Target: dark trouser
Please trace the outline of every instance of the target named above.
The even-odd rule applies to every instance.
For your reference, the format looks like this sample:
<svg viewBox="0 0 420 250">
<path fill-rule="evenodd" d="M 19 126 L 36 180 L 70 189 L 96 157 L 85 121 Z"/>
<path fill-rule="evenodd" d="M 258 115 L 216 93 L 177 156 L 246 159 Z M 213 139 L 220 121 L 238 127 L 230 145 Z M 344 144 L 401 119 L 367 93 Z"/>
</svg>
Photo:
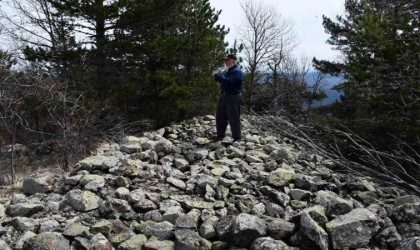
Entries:
<svg viewBox="0 0 420 250">
<path fill-rule="evenodd" d="M 229 122 L 231 129 L 233 139 L 237 139 L 241 137 L 240 109 L 241 99 L 241 94 L 232 95 L 222 94 L 219 99 L 217 107 L 216 120 L 217 137 L 224 137 L 228 123 Z"/>
</svg>

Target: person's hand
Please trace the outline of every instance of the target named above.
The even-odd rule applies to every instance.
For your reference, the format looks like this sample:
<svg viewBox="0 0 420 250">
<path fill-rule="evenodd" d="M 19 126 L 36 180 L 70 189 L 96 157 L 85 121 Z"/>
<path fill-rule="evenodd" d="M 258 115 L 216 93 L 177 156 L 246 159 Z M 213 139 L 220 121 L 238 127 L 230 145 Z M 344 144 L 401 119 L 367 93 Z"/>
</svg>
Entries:
<svg viewBox="0 0 420 250">
<path fill-rule="evenodd" d="M 217 70 L 216 70 L 212 72 L 212 76 L 214 76 L 219 73 Z"/>
</svg>

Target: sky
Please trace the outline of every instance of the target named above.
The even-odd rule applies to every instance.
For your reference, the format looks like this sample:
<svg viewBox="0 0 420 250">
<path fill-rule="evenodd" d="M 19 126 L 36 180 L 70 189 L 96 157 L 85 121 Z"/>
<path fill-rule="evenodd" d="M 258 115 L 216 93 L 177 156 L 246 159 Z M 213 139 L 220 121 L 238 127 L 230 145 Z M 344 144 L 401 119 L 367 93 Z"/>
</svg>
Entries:
<svg viewBox="0 0 420 250">
<path fill-rule="evenodd" d="M 322 23 L 322 14 L 334 19 L 336 15 L 341 15 L 344 11 L 344 0 L 261 0 L 276 9 L 284 18 L 292 20 L 295 33 L 297 34 L 299 45 L 295 52 L 299 56 L 305 56 L 311 59 L 315 57 L 318 59 L 324 59 L 333 60 L 339 58 L 339 52 L 332 50 L 331 46 L 326 43 L 328 36 L 325 32 Z M 240 4 L 243 0 L 210 0 L 211 6 L 217 10 L 222 10 L 218 23 L 230 28 L 230 32 L 226 38 L 229 43 L 233 44 L 234 39 L 238 38 L 237 31 L 239 26 L 244 19 L 243 13 Z"/>
</svg>

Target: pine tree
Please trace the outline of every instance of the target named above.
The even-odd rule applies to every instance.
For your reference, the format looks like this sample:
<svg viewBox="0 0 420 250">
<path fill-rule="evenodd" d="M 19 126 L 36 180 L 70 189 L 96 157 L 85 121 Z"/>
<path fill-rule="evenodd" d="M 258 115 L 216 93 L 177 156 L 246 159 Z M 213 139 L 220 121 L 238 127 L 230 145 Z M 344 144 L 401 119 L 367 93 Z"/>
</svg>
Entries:
<svg viewBox="0 0 420 250">
<path fill-rule="evenodd" d="M 195 115 L 211 112 L 215 102 L 216 85 L 210 76 L 211 70 L 220 65 L 224 49 L 223 39 L 226 33 L 225 29 L 215 24 L 220 13 L 211 8 L 208 0 L 191 0 L 173 1 L 156 0 L 145 2 L 131 2 L 127 10 L 118 23 L 119 29 L 115 31 L 116 37 L 116 47 L 125 48 L 119 60 L 124 60 L 126 64 L 125 72 L 129 72 L 138 81 L 131 81 L 130 85 L 125 86 L 125 92 L 120 95 L 125 106 L 128 98 L 130 104 L 136 111 L 151 116 L 164 123 L 171 120 L 182 119 Z M 131 92 L 137 95 L 127 96 Z"/>
<path fill-rule="evenodd" d="M 411 143 L 419 143 L 420 85 L 419 76 L 420 72 L 419 19 L 419 0 L 413 0 L 406 1 L 398 0 L 376 1 L 372 0 L 347 0 L 345 4 L 346 15 L 338 16 L 336 22 L 324 16 L 323 22 L 326 32 L 330 34 L 329 43 L 342 52 L 345 58 L 344 62 L 333 62 L 314 60 L 316 67 L 325 72 L 345 75 L 345 81 L 339 88 L 345 92 L 342 98 L 342 118 L 346 118 L 349 125 L 360 134 L 374 142 L 376 146 L 389 147 L 394 146 L 391 134 Z"/>
<path fill-rule="evenodd" d="M 111 82 L 110 80 L 113 73 L 113 68 L 109 67 L 110 59 L 108 49 L 110 41 L 113 39 L 112 32 L 115 28 L 115 24 L 126 1 L 120 0 L 107 1 L 105 0 L 48 0 L 52 6 L 64 15 L 75 20 L 75 29 L 79 35 L 84 37 L 82 44 L 89 52 L 86 63 L 93 66 L 96 72 L 94 88 L 101 99 L 106 98 L 111 94 L 110 88 Z"/>
</svg>

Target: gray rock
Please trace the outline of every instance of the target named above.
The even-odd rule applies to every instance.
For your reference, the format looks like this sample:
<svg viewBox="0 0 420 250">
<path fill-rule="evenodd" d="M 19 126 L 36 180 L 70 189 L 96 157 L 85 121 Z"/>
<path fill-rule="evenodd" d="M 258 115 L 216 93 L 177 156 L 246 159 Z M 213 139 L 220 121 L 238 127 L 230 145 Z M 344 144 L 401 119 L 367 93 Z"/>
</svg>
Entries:
<svg viewBox="0 0 420 250">
<path fill-rule="evenodd" d="M 206 239 L 211 239 L 216 237 L 217 235 L 215 227 L 216 226 L 219 219 L 215 216 L 212 217 L 202 223 L 199 229 L 199 232 L 202 237 Z"/>
<path fill-rule="evenodd" d="M 222 217 L 220 218 L 216 225 L 216 232 L 220 240 L 224 241 L 228 241 L 232 239 L 233 235 L 232 234 L 232 230 L 234 222 L 236 218 L 236 216 L 228 215 L 230 216 Z"/>
<path fill-rule="evenodd" d="M 330 236 L 334 249 L 353 248 L 364 247 L 371 239 L 375 235 L 379 228 L 378 219 L 376 215 L 367 209 L 363 208 L 358 208 L 353 210 L 349 214 L 342 215 L 331 221 L 326 224 L 327 231 Z"/>
<path fill-rule="evenodd" d="M 166 209 L 164 214 L 162 216 L 162 221 L 167 221 L 173 224 L 174 224 L 178 217 L 184 214 L 183 209 L 179 206 L 174 206 Z"/>
<path fill-rule="evenodd" d="M 109 236 L 109 240 L 113 246 L 117 246 L 128 240 L 133 236 L 135 235 L 135 233 L 131 231 L 125 231 L 117 234 L 113 234 L 110 238 Z"/>
<path fill-rule="evenodd" d="M 128 199 L 129 195 L 130 192 L 128 188 L 124 187 L 120 187 L 116 189 L 115 194 L 117 198 L 124 199 Z"/>
<path fill-rule="evenodd" d="M 405 203 L 394 208 L 392 215 L 394 221 L 401 223 L 420 223 L 420 203 Z"/>
<path fill-rule="evenodd" d="M 275 218 L 284 218 L 285 214 L 284 209 L 280 206 L 274 203 L 268 203 L 265 207 L 265 208 L 267 214 L 268 215 Z"/>
<path fill-rule="evenodd" d="M 7 243 L 3 241 L 5 240 L 0 240 L 0 249 L 5 250 L 12 250 L 7 244 Z"/>
<path fill-rule="evenodd" d="M 235 217 L 232 227 L 232 233 L 233 239 L 229 239 L 236 245 L 244 247 L 248 247 L 252 243 L 254 239 L 265 236 L 266 232 L 266 225 L 264 221 L 256 216 L 242 213 Z"/>
<path fill-rule="evenodd" d="M 95 235 L 94 235 L 91 240 L 91 248 L 89 249 L 102 250 L 113 250 L 112 244 L 111 243 L 105 236 L 100 233 L 99 233 Z"/>
<path fill-rule="evenodd" d="M 25 232 L 23 231 L 27 231 L 38 232 L 40 225 L 39 221 L 31 218 L 21 217 L 15 217 L 10 223 L 10 224 L 15 230 Z"/>
<path fill-rule="evenodd" d="M 91 226 L 90 231 L 91 233 L 95 234 L 100 233 L 104 235 L 105 236 L 109 237 L 109 236 L 111 232 L 112 227 L 112 223 L 110 221 L 102 219 L 103 220 L 98 221 L 98 222 Z"/>
<path fill-rule="evenodd" d="M 28 250 L 49 250 L 66 249 L 70 249 L 70 244 L 69 240 L 65 238 L 62 234 L 55 232 L 45 232 L 43 233 L 36 235 L 38 236 L 33 237 L 31 241 L 25 241 L 23 248 L 23 249 Z"/>
<path fill-rule="evenodd" d="M 315 206 L 310 207 L 303 210 L 302 211 L 299 215 L 306 213 L 319 225 L 324 228 L 325 228 L 326 223 L 328 222 L 328 219 L 326 215 L 326 209 L 323 207 L 319 205 L 315 205 Z"/>
<path fill-rule="evenodd" d="M 39 233 L 45 232 L 49 232 L 55 231 L 59 229 L 60 229 L 60 225 L 56 220 L 52 219 L 53 220 L 49 220 L 41 222 L 40 225 Z"/>
<path fill-rule="evenodd" d="M 321 179 L 320 177 L 316 176 L 312 176 L 301 174 L 297 174 L 294 181 L 297 188 L 299 188 L 311 191 L 312 192 L 316 192 L 318 189 L 318 184 L 320 183 Z"/>
<path fill-rule="evenodd" d="M 120 150 L 120 151 L 128 154 L 132 154 L 136 153 L 141 152 L 142 148 L 142 146 L 140 144 L 136 143 L 129 143 L 121 145 Z"/>
<path fill-rule="evenodd" d="M 143 245 L 147 242 L 147 240 L 146 236 L 141 234 L 136 234 L 138 235 L 134 235 L 130 238 L 122 243 L 118 246 L 118 250 L 135 250 L 142 249 Z"/>
<path fill-rule="evenodd" d="M 402 240 L 396 249 L 397 250 L 419 250 L 420 248 L 420 237 L 413 237 L 411 238 L 404 239 L 403 242 Z"/>
<path fill-rule="evenodd" d="M 128 188 L 130 183 L 129 179 L 126 178 L 122 176 L 118 176 L 115 180 L 115 184 L 119 187 L 123 187 Z"/>
<path fill-rule="evenodd" d="M 189 209 L 193 208 L 198 209 L 213 209 L 215 207 L 215 203 L 211 202 L 206 202 L 202 200 L 198 199 L 190 199 L 192 200 L 187 200 L 185 203 L 186 207 Z"/>
<path fill-rule="evenodd" d="M 413 203 L 420 203 L 420 197 L 412 195 L 409 195 L 405 196 L 401 196 L 396 198 L 394 205 L 396 207 L 404 204 Z"/>
<path fill-rule="evenodd" d="M 182 170 L 186 170 L 189 165 L 189 163 L 186 159 L 182 158 L 178 158 L 180 157 L 176 158 L 175 157 L 174 163 L 176 168 Z"/>
<path fill-rule="evenodd" d="M 289 191 L 289 195 L 295 200 L 303 201 L 307 201 L 311 198 L 312 194 L 310 191 L 299 189 L 292 189 Z"/>
<path fill-rule="evenodd" d="M 18 237 L 18 238 L 15 243 L 14 248 L 14 249 L 18 250 L 23 249 L 23 247 L 26 241 L 30 241 L 31 239 L 37 235 L 37 234 L 34 233 L 30 231 L 27 231 Z M 0 248 L 1 249 L 3 250 L 3 248 Z"/>
<path fill-rule="evenodd" d="M 91 245 L 92 245 L 90 240 L 85 238 L 80 237 L 76 237 L 72 242 L 71 249 L 91 249 Z"/>
<path fill-rule="evenodd" d="M 141 189 L 135 189 L 130 192 L 128 196 L 128 201 L 132 204 L 142 202 L 146 199 L 145 192 Z"/>
<path fill-rule="evenodd" d="M 13 217 L 20 216 L 25 217 L 29 217 L 39 212 L 44 210 L 44 206 L 40 204 L 22 203 L 18 203 L 20 204 L 12 205 L 8 206 L 6 209 L 6 214 Z"/>
<path fill-rule="evenodd" d="M 296 231 L 297 227 L 294 223 L 289 222 L 283 219 L 271 219 L 267 221 L 267 235 L 277 240 L 284 239 L 286 239 L 293 235 L 294 232 Z"/>
<path fill-rule="evenodd" d="M 144 244 L 144 248 L 148 250 L 174 250 L 175 248 L 175 243 L 172 241 L 166 240 L 162 241 L 156 240 L 149 240 Z"/>
<path fill-rule="evenodd" d="M 99 168 L 103 166 L 104 164 L 108 159 L 108 157 L 103 155 L 94 155 L 96 156 L 91 156 L 80 161 L 78 163 L 82 168 L 87 169 L 97 167 Z"/>
<path fill-rule="evenodd" d="M 45 193 L 49 191 L 49 185 L 45 182 L 41 180 L 36 179 L 32 177 L 28 177 L 23 180 L 23 186 L 24 192 L 28 194 Z"/>
<path fill-rule="evenodd" d="M 72 190 L 67 193 L 66 195 L 66 199 L 73 208 L 79 211 L 83 211 L 85 212 L 93 210 L 99 208 L 99 207 L 102 203 L 102 199 L 95 194 L 91 192 L 86 190 L 84 191 L 77 189 L 76 190 Z"/>
<path fill-rule="evenodd" d="M 259 203 L 255 205 L 254 206 L 251 211 L 251 214 L 258 215 L 256 216 L 260 216 L 264 214 L 265 214 L 266 210 L 266 206 L 262 203 Z"/>
<path fill-rule="evenodd" d="M 267 178 L 267 183 L 273 186 L 278 187 L 282 187 L 288 185 L 288 183 L 294 179 L 296 175 L 294 171 L 295 170 L 291 170 L 282 168 L 279 168 L 269 174 Z"/>
<path fill-rule="evenodd" d="M 145 221 L 149 221 L 150 219 L 150 221 L 161 222 L 162 220 L 162 214 L 158 211 L 160 210 L 153 210 L 146 212 L 144 215 L 144 219 Z"/>
<path fill-rule="evenodd" d="M 288 250 L 290 249 L 288 245 L 287 244 L 280 240 L 276 240 L 272 238 L 268 237 L 260 237 L 262 238 L 258 238 L 252 243 L 251 250 Z"/>
<path fill-rule="evenodd" d="M 10 205 L 15 205 L 21 203 L 28 203 L 28 199 L 27 198 L 24 194 L 18 193 L 17 194 L 13 194 L 12 199 L 10 201 Z"/>
<path fill-rule="evenodd" d="M 393 249 L 395 249 L 402 240 L 403 239 L 401 235 L 398 232 L 395 226 L 391 226 L 384 229 L 379 232 L 380 233 L 375 236 L 375 242 L 379 243 L 381 248 L 386 249 L 389 247 Z"/>
<path fill-rule="evenodd" d="M 300 226 L 303 234 L 309 239 L 313 241 L 318 245 L 321 250 L 328 250 L 329 248 L 329 240 L 327 232 L 319 225 L 314 221 L 308 213 L 302 213 L 300 219 Z"/>
<path fill-rule="evenodd" d="M 196 249 L 210 250 L 211 248 L 211 243 L 208 241 L 200 237 L 197 232 L 190 229 L 179 229 L 175 230 L 175 239 L 176 237 L 175 249 L 195 250 Z"/>
<path fill-rule="evenodd" d="M 417 236 L 420 236 L 420 224 L 408 223 L 402 223 L 397 226 L 398 233 L 399 232 L 402 236 L 404 238 L 409 238 Z"/>
<path fill-rule="evenodd" d="M 127 219 L 134 215 L 134 212 L 128 202 L 128 201 L 120 199 L 112 198 L 111 198 L 107 201 L 102 203 L 99 208 L 99 212 L 104 218 L 113 219 L 118 219 L 121 217 Z"/>
<path fill-rule="evenodd" d="M 155 150 L 158 154 L 159 153 L 161 152 L 166 154 L 171 152 L 173 147 L 173 145 L 170 141 L 165 139 L 160 139 L 162 140 L 157 141 L 155 146 Z"/>
<path fill-rule="evenodd" d="M 156 143 L 156 142 L 150 140 L 146 140 L 148 141 L 145 141 L 141 143 L 140 144 L 140 145 L 142 149 L 142 150 L 146 151 L 147 150 L 154 150 Z"/>
<path fill-rule="evenodd" d="M 186 188 L 186 184 L 182 180 L 176 179 L 172 177 L 168 177 L 166 180 L 168 183 L 182 190 L 185 190 Z"/>
<path fill-rule="evenodd" d="M 156 236 L 159 239 L 164 240 L 168 240 L 173 238 L 174 236 L 174 225 L 166 221 L 158 223 L 156 222 L 150 221 L 146 221 L 136 226 L 136 230 L 148 237 L 152 236 Z"/>
<path fill-rule="evenodd" d="M 303 234 L 302 230 L 298 230 L 293 236 L 289 238 L 290 245 L 293 246 L 298 247 L 298 249 L 319 249 L 319 247 L 316 243 L 309 239 Z"/>
<path fill-rule="evenodd" d="M 336 194 L 330 191 L 319 191 L 314 201 L 315 204 L 318 204 L 326 208 L 326 211 L 329 216 L 334 217 L 350 212 L 353 208 L 353 203 L 340 197 Z"/>
<path fill-rule="evenodd" d="M 214 189 L 216 188 L 218 183 L 217 179 L 209 175 L 203 174 L 197 176 L 199 176 L 199 177 L 197 181 L 197 185 L 202 189 L 205 189 L 206 185 L 208 185 L 212 188 Z"/>
<path fill-rule="evenodd" d="M 74 223 L 69 225 L 64 229 L 63 236 L 74 237 L 72 238 L 79 236 L 86 236 L 89 232 L 89 227 L 82 225 L 84 224 L 78 223 Z"/>
<path fill-rule="evenodd" d="M 104 177 L 99 175 L 87 174 L 88 175 L 83 175 L 83 176 L 80 180 L 80 184 L 84 186 L 84 189 L 92 191 L 97 191 L 101 188 L 105 186 L 105 181 Z"/>
<path fill-rule="evenodd" d="M 197 224 L 195 219 L 190 217 L 186 215 L 182 215 L 178 217 L 175 222 L 175 226 L 178 228 L 193 229 L 197 229 Z"/>
</svg>

